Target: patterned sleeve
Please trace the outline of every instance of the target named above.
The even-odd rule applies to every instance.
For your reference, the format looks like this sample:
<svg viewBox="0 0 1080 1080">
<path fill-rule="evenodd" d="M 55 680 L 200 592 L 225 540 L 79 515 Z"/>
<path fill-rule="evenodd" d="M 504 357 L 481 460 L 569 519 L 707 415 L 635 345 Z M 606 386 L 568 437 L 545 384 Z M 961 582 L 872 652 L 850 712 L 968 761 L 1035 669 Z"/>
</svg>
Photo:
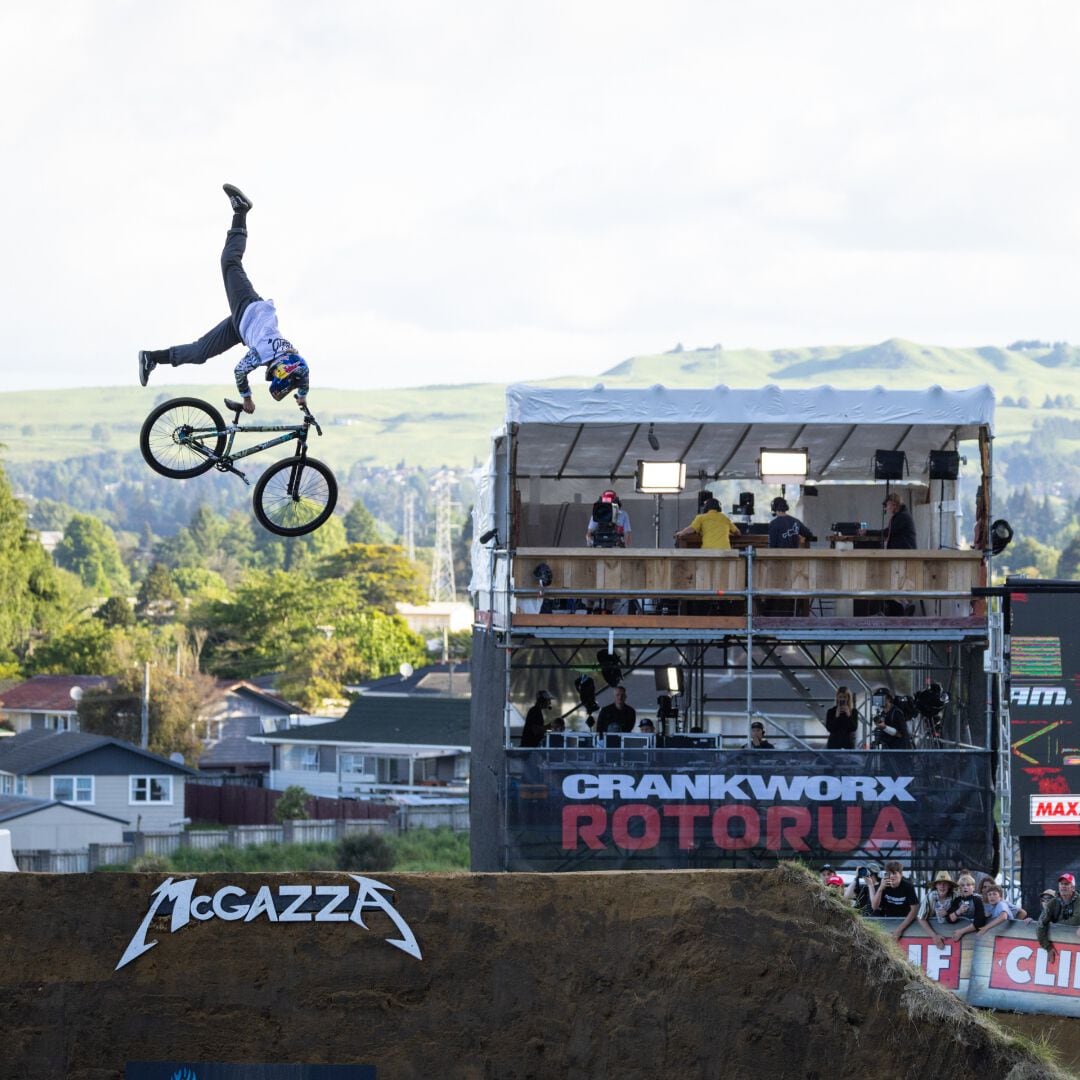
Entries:
<svg viewBox="0 0 1080 1080">
<path fill-rule="evenodd" d="M 236 385 L 239 392 L 245 397 L 251 397 L 251 390 L 247 376 L 263 363 L 255 349 L 251 348 L 238 363 L 234 370 Z"/>
</svg>

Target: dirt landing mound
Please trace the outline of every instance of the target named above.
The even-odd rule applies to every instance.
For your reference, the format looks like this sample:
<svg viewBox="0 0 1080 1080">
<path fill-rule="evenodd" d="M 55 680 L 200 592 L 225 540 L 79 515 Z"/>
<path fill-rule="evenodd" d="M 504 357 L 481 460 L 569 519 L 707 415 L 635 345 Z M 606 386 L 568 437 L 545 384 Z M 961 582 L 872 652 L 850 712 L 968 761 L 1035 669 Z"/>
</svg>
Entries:
<svg viewBox="0 0 1080 1080">
<path fill-rule="evenodd" d="M 582 1077 L 865 1078 L 963 1075 L 1016 1080 L 1053 1075 L 1015 1043 L 996 1035 L 982 1017 L 918 975 L 798 869 L 533 875 L 379 875 L 395 891 L 396 910 L 416 937 L 422 960 L 386 942 L 407 936 L 376 906 L 362 912 L 365 928 L 352 921 L 270 922 L 265 907 L 230 921 L 218 917 L 256 900 L 261 886 L 281 898 L 282 886 L 349 885 L 337 891 L 346 920 L 359 890 L 347 875 L 202 875 L 193 886 L 194 898 L 237 885 L 236 894 L 219 894 L 219 916 L 212 915 L 210 900 L 193 902 L 187 923 L 171 934 L 169 918 L 158 917 L 145 930 L 152 948 L 114 972 L 148 912 L 160 875 L 0 875 L 0 1031 L 4 1033 L 0 1070 L 4 1077 L 97 1080 L 121 1076 L 126 1060 L 368 1063 L 377 1067 L 380 1080 L 429 1077 Z"/>
</svg>

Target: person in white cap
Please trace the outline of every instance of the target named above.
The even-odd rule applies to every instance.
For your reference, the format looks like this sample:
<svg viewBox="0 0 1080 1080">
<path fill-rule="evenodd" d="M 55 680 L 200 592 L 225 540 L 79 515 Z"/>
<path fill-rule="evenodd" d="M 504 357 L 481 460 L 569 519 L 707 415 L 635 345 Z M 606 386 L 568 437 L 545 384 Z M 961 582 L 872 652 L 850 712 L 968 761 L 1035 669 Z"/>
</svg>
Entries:
<svg viewBox="0 0 1080 1080">
<path fill-rule="evenodd" d="M 1055 962 L 1058 952 L 1050 939 L 1049 926 L 1053 923 L 1062 923 L 1070 925 L 1080 925 L 1080 908 L 1077 904 L 1075 877 L 1072 872 L 1063 872 L 1057 879 L 1057 895 L 1046 904 L 1038 922 L 1037 935 L 1039 943 L 1046 951 L 1050 962 Z"/>
</svg>

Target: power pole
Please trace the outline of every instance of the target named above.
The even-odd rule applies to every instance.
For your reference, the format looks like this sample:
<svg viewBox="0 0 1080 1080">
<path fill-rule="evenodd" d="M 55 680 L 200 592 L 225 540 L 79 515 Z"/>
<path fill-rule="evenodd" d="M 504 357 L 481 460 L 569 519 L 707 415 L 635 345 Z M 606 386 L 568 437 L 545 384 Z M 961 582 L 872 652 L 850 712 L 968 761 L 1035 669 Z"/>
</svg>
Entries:
<svg viewBox="0 0 1080 1080">
<path fill-rule="evenodd" d="M 436 532 L 429 595 L 431 602 L 453 602 L 456 598 L 456 587 L 454 574 L 451 529 L 451 488 L 455 479 L 453 473 L 443 472 L 435 476 L 433 484 L 436 502 Z"/>
<path fill-rule="evenodd" d="M 150 667 L 149 662 L 144 662 L 144 674 L 141 703 L 140 745 L 143 750 L 148 749 L 149 727 L 149 695 Z"/>
<path fill-rule="evenodd" d="M 410 489 L 406 492 L 403 513 L 403 544 L 409 561 L 415 561 L 415 492 Z"/>
</svg>

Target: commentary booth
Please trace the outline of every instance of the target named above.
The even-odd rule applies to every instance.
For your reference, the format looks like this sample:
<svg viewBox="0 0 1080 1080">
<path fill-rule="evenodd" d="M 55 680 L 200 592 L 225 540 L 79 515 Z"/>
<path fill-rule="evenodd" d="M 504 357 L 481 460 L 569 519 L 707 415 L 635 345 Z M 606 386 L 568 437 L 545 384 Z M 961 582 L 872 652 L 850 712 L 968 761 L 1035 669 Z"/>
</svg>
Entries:
<svg viewBox="0 0 1080 1080">
<path fill-rule="evenodd" d="M 908 864 L 987 866 L 994 862 L 991 767 L 996 741 L 992 665 L 983 665 L 992 630 L 985 601 L 972 593 L 987 581 L 993 552 L 991 389 L 910 391 L 809 389 L 583 390 L 515 386 L 508 388 L 506 420 L 477 479 L 471 588 L 475 609 L 472 738 L 473 869 L 568 869 L 638 866 L 757 865 L 792 855 L 832 862 L 899 855 Z M 677 538 L 711 495 L 734 526 L 730 549 L 690 548 Z M 787 550 L 768 547 L 769 506 L 779 496 L 814 538 Z M 828 751 L 827 714 L 841 685 L 852 691 L 858 720 L 848 748 Z M 883 689 L 905 706 L 908 730 L 903 750 L 884 746 L 875 719 L 884 707 Z M 914 520 L 915 548 L 891 549 L 884 500 L 895 493 Z M 551 695 L 544 722 L 561 721 L 534 746 L 520 746 L 521 723 L 542 690 Z M 636 713 L 633 729 L 599 732 L 618 685 Z M 625 532 L 593 526 L 614 491 Z M 753 723 L 763 724 L 768 748 L 747 750 Z"/>
</svg>

